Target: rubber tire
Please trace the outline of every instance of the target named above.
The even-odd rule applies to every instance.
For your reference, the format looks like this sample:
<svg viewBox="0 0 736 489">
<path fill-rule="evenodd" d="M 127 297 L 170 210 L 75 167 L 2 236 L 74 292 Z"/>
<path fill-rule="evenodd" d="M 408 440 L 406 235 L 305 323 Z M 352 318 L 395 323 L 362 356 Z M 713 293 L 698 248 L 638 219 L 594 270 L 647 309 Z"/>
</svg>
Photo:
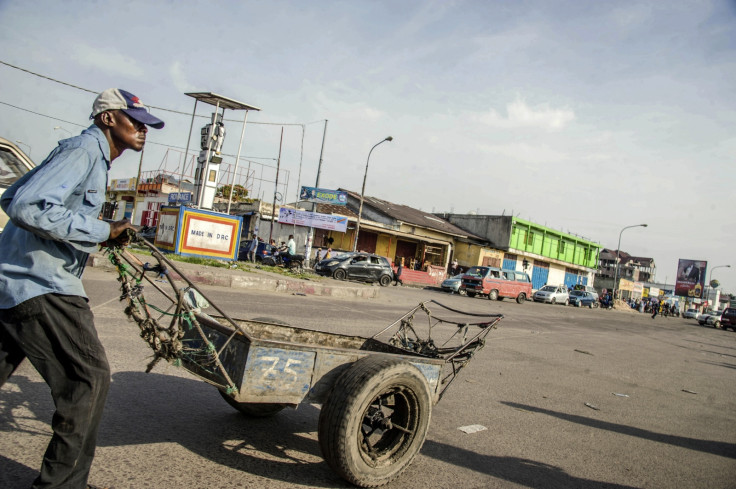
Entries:
<svg viewBox="0 0 736 489">
<path fill-rule="evenodd" d="M 292 260 L 289 265 L 289 270 L 293 273 L 301 273 L 301 272 L 303 268 L 303 264 L 301 261 L 297 260 Z"/>
<path fill-rule="evenodd" d="M 569 299 L 566 299 L 564 303 L 564 306 L 568 306 L 569 304 Z"/>
<path fill-rule="evenodd" d="M 262 259 L 262 265 L 267 266 L 276 266 L 276 261 L 271 257 L 267 257 Z"/>
<path fill-rule="evenodd" d="M 383 287 L 389 286 L 392 282 L 393 281 L 390 275 L 382 275 L 379 279 L 379 284 Z"/>
<path fill-rule="evenodd" d="M 343 269 L 337 268 L 333 273 L 333 277 L 337 280 L 344 280 L 347 278 L 347 274 L 345 270 Z"/>
<path fill-rule="evenodd" d="M 499 296 L 498 290 L 497 290 L 494 289 L 489 292 L 488 297 L 489 300 L 498 300 Z"/>
<path fill-rule="evenodd" d="M 713 327 L 717 329 L 718 328 L 719 328 L 721 323 L 719 322 L 721 321 L 714 321 L 713 323 Z"/>
<path fill-rule="evenodd" d="M 275 415 L 286 407 L 286 404 L 270 403 L 254 403 L 238 402 L 223 391 L 218 390 L 223 399 L 234 408 L 247 417 L 269 417 Z"/>
<path fill-rule="evenodd" d="M 551 300 L 551 304 L 553 305 L 557 304 L 556 300 L 557 299 L 553 297 Z"/>
<path fill-rule="evenodd" d="M 425 440 L 431 419 L 432 399 L 428 383 L 422 373 L 418 369 L 407 362 L 383 355 L 372 354 L 357 361 L 338 378 L 320 413 L 318 431 L 320 449 L 329 466 L 344 479 L 360 487 L 376 487 L 387 483 L 401 474 L 420 450 Z M 370 426 L 366 415 L 373 409 L 372 416 L 382 412 L 385 418 L 385 410 L 376 410 L 371 406 L 382 396 L 396 399 L 392 413 L 397 425 L 401 423 L 410 433 L 392 427 L 380 433 L 379 444 L 373 446 L 380 452 L 377 463 L 373 463 L 362 446 L 364 426 Z"/>
<path fill-rule="evenodd" d="M 466 295 L 471 298 L 474 298 L 476 294 L 473 292 L 467 292 L 466 290 Z"/>
<path fill-rule="evenodd" d="M 458 290 L 458 294 L 461 296 L 463 296 L 467 295 L 467 293 L 465 289 L 463 288 L 459 288 Z"/>
<path fill-rule="evenodd" d="M 594 304 L 592 301 L 589 305 L 589 308 L 592 309 L 594 308 Z"/>
<path fill-rule="evenodd" d="M 525 303 L 526 299 L 526 295 L 523 293 L 521 293 L 517 296 L 516 301 L 518 304 L 522 304 Z"/>
</svg>

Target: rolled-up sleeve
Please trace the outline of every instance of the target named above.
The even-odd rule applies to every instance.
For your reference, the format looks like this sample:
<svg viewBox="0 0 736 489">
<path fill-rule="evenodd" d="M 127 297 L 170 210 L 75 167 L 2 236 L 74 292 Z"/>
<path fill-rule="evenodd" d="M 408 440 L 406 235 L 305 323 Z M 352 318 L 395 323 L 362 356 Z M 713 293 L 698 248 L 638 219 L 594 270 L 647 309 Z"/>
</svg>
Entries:
<svg viewBox="0 0 736 489">
<path fill-rule="evenodd" d="M 83 184 L 96 164 L 103 164 L 93 160 L 84 148 L 77 147 L 67 149 L 58 153 L 21 186 L 16 189 L 11 202 L 5 206 L 8 216 L 14 224 L 43 238 L 66 242 L 78 249 L 86 251 L 90 246 L 108 239 L 110 230 L 109 224 L 97 218 L 104 199 L 104 182 L 102 188 L 84 188 Z M 75 208 L 68 207 L 70 202 L 74 203 Z"/>
</svg>

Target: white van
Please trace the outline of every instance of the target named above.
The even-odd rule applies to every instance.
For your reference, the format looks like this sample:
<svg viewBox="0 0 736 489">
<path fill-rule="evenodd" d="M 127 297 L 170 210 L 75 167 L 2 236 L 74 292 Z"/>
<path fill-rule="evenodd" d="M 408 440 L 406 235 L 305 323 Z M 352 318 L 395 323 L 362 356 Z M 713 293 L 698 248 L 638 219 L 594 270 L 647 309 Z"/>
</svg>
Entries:
<svg viewBox="0 0 736 489">
<path fill-rule="evenodd" d="M 0 195 L 17 180 L 26 173 L 36 166 L 33 162 L 20 148 L 10 141 L 0 137 Z M 0 209 L 0 233 L 8 221 L 7 215 Z"/>
</svg>

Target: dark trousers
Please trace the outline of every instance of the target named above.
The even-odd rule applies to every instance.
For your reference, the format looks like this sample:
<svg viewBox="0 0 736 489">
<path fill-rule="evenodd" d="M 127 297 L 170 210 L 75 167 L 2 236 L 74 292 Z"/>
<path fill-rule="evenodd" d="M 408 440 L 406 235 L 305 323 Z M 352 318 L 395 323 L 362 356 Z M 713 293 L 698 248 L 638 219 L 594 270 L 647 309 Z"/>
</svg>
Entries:
<svg viewBox="0 0 736 489">
<path fill-rule="evenodd" d="M 26 356 L 49 386 L 56 408 L 52 421 L 53 435 L 44 456 L 40 473 L 32 487 L 36 489 L 44 488 L 85 489 L 95 450 L 97 433 L 110 383 L 110 370 L 105 353 L 94 326 L 92 313 L 85 299 L 77 296 L 48 294 L 30 299 L 10 309 L 0 310 L 0 385 L 1 387 Z"/>
</svg>

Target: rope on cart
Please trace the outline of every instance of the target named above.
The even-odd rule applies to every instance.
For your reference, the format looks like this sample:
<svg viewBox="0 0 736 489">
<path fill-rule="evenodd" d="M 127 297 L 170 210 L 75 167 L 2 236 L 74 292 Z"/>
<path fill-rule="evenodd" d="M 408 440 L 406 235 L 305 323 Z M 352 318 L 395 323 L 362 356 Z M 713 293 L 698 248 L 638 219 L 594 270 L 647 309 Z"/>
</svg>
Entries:
<svg viewBox="0 0 736 489">
<path fill-rule="evenodd" d="M 182 297 L 188 288 L 176 292 L 178 301 L 172 301 L 176 306 L 175 312 L 169 312 L 146 301 L 142 283 L 144 279 L 152 283 L 145 275 L 146 271 L 161 273 L 161 266 L 155 267 L 145 265 L 139 270 L 130 261 L 126 264 L 122 246 L 116 245 L 105 248 L 108 258 L 118 271 L 118 280 L 121 284 L 121 301 L 128 301 L 124 311 L 127 317 L 137 323 L 140 329 L 140 335 L 153 351 L 153 358 L 147 366 L 146 372 L 150 372 L 160 360 L 164 360 L 175 366 L 181 366 L 183 361 L 194 365 L 203 371 L 222 379 L 222 384 L 218 384 L 207 379 L 202 379 L 232 394 L 237 389 L 221 362 L 216 347 L 207 337 L 195 316 L 194 312 Z M 151 314 L 151 310 L 172 318 L 171 324 L 167 327 L 162 326 Z M 184 339 L 186 332 L 195 329 L 199 339 Z"/>
</svg>

